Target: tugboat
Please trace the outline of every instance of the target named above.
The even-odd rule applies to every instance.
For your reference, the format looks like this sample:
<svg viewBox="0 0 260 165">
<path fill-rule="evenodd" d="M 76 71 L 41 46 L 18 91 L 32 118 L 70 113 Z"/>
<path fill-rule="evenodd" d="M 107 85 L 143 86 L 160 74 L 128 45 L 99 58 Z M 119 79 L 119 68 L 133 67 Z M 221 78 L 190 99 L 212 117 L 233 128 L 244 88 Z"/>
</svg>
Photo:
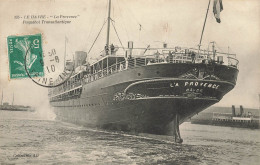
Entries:
<svg viewBox="0 0 260 165">
<path fill-rule="evenodd" d="M 236 106 L 232 105 L 232 113 L 229 113 L 230 109 L 231 108 L 225 107 L 218 107 L 210 108 L 201 113 L 197 116 L 192 117 L 191 119 L 191 123 L 194 124 L 214 125 L 219 126 L 233 127 L 244 128 L 260 129 L 260 124 L 259 109 L 251 109 L 245 108 L 245 111 L 242 105 L 240 105 L 240 112 L 236 113 L 235 107 Z"/>
<path fill-rule="evenodd" d="M 90 127 L 126 131 L 136 133 L 148 133 L 162 135 L 172 135 L 175 142 L 181 143 L 182 141 L 179 130 L 179 125 L 187 119 L 221 100 L 223 96 L 235 87 L 238 73 L 238 61 L 235 54 L 220 52 L 215 49 L 215 42 L 210 43 L 212 46 L 212 50 L 204 50 L 192 48 L 170 47 L 165 44 L 160 48 L 135 48 L 133 42 L 129 40 L 127 48 L 115 46 L 110 44 L 109 37 L 111 17 L 110 18 L 111 0 L 109 0 L 109 6 L 107 22 L 107 38 L 105 49 L 101 52 L 102 58 L 91 64 L 87 61 L 77 59 L 82 59 L 87 57 L 87 53 L 81 52 L 76 52 L 74 65 L 76 70 L 71 78 L 63 84 L 57 87 L 49 89 L 49 101 L 55 112 L 58 120 L 60 120 Z M 66 68 L 70 68 L 69 64 Z"/>
<path fill-rule="evenodd" d="M 240 113 L 238 114 L 237 115 L 235 111 L 235 107 L 233 104 L 232 109 L 232 114 L 226 113 L 220 113 L 214 112 L 213 115 L 212 121 L 212 125 L 227 126 L 235 127 L 250 128 L 259 128 L 259 118 L 257 118 L 251 113 L 252 112 L 244 113 L 244 109 L 242 105 L 240 107 Z"/>
</svg>

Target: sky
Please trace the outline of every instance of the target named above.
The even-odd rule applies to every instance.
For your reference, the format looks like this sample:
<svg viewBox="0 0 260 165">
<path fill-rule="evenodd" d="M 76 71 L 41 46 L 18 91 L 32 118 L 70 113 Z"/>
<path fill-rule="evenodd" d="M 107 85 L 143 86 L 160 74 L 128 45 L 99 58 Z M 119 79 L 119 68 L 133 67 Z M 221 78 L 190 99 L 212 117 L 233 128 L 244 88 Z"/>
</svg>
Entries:
<svg viewBox="0 0 260 165">
<path fill-rule="evenodd" d="M 65 36 L 68 38 L 67 49 L 67 54 L 71 55 L 76 51 L 80 50 L 88 52 L 99 31 L 107 16 L 107 12 L 108 0 L 78 0 L 74 1 L 66 0 L 42 0 L 38 1 L 30 0 L 1 0 L 0 5 L 0 90 L 4 92 L 4 102 L 11 102 L 13 93 L 15 97 L 15 104 L 24 104 L 36 106 L 48 105 L 47 88 L 41 87 L 34 83 L 29 79 L 9 79 L 9 71 L 7 45 L 7 37 L 11 35 L 21 35 L 41 33 L 43 37 L 43 48 L 46 52 L 54 48 L 61 59 L 64 58 Z M 112 7 L 111 16 L 121 41 L 125 47 L 128 41 L 133 41 L 135 47 L 159 46 L 165 41 L 169 46 L 194 47 L 198 45 L 209 0 L 112 0 Z M 259 108 L 260 78 L 260 0 L 223 0 L 223 4 L 224 10 L 220 13 L 221 23 L 217 23 L 213 15 L 212 10 L 213 0 L 212 1 L 210 7 L 203 37 L 202 46 L 207 48 L 209 42 L 215 41 L 219 49 L 226 51 L 230 48 L 230 52 L 236 54 L 239 61 L 239 73 L 236 87 L 230 92 L 216 105 L 221 106 L 244 105 L 244 107 Z M 78 16 L 74 19 L 69 19 L 71 24 L 23 24 L 23 23 L 24 17 L 28 15 L 65 16 Z M 105 26 L 95 44 L 88 56 L 88 60 L 93 61 L 100 56 L 96 55 L 104 48 L 106 37 L 106 28 Z M 111 26 L 111 43 L 120 44 L 112 26 Z M 15 19 L 13 18 L 18 15 L 23 18 Z M 46 20 L 54 20 L 50 18 Z"/>
</svg>

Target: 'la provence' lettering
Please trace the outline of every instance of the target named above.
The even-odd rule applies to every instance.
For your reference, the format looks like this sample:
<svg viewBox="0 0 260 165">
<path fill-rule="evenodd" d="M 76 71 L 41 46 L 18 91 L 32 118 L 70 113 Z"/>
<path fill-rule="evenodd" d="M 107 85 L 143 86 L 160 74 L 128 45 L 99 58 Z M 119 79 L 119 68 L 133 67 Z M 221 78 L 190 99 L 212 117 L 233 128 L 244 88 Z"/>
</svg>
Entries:
<svg viewBox="0 0 260 165">
<path fill-rule="evenodd" d="M 203 82 L 184 82 L 184 86 L 190 87 L 194 86 L 197 87 L 203 87 L 207 88 L 218 89 L 220 85 L 215 84 L 211 83 Z M 179 83 L 177 82 L 172 82 L 174 83 L 170 83 L 170 87 L 178 87 L 179 85 Z"/>
</svg>

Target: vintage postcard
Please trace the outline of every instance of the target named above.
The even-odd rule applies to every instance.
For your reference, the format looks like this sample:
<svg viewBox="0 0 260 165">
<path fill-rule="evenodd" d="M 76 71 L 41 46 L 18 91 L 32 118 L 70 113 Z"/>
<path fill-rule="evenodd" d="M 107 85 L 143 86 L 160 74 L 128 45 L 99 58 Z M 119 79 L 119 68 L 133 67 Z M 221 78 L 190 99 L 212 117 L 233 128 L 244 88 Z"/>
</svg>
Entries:
<svg viewBox="0 0 260 165">
<path fill-rule="evenodd" d="M 255 0 L 104 0 L 1 0 L 0 5 L 0 157 L 0 164 L 192 164 L 259 164 L 260 160 L 260 55 L 260 1 Z"/>
</svg>

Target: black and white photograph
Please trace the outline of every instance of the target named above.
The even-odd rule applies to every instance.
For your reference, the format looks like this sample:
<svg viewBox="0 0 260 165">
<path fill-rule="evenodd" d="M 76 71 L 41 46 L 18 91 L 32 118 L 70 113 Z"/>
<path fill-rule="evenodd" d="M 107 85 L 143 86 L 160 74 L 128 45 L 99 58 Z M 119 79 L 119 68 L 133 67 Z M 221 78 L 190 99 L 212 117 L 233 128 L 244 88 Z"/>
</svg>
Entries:
<svg viewBox="0 0 260 165">
<path fill-rule="evenodd" d="M 107 165 L 137 164 L 202 165 L 214 164 L 227 165 L 260 165 L 260 0 L 255 0 L 0 0 L 0 160 L 0 165 L 30 164 L 34 165 L 61 164 L 90 165 L 94 164 Z"/>
</svg>

